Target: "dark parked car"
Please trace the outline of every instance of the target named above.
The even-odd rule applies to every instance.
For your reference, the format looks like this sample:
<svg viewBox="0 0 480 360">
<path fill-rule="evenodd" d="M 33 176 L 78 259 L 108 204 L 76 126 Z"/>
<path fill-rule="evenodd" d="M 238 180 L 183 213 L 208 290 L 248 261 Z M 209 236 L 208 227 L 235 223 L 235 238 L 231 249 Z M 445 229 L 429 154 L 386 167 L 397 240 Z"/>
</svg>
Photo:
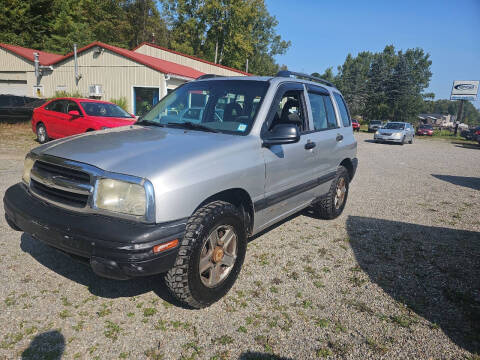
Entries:
<svg viewBox="0 0 480 360">
<path fill-rule="evenodd" d="M 477 140 L 477 137 L 480 133 L 480 125 L 479 127 L 467 129 L 461 131 L 461 137 L 465 138 L 467 140 Z"/>
<path fill-rule="evenodd" d="M 0 122 L 8 122 L 12 123 L 31 120 L 34 108 L 41 106 L 45 101 L 44 99 L 34 98 L 22 96 L 10 95 L 5 95 L 1 94 L 0 97 Z"/>
<path fill-rule="evenodd" d="M 368 126 L 368 132 L 374 132 L 383 127 L 384 126 L 384 122 L 379 120 L 371 120 Z"/>
</svg>

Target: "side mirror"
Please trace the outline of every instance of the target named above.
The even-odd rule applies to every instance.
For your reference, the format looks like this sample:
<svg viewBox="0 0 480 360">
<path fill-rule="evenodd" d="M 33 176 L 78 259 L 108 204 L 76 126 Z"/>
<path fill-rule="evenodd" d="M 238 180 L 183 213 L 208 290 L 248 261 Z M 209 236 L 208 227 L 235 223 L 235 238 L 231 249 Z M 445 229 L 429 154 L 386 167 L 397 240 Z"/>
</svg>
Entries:
<svg viewBox="0 0 480 360">
<path fill-rule="evenodd" d="M 263 146 L 270 147 L 268 146 L 276 145 L 294 143 L 298 142 L 300 140 L 300 136 L 299 131 L 297 125 L 288 123 L 281 123 L 276 125 L 269 131 L 263 136 Z"/>
<path fill-rule="evenodd" d="M 71 110 L 67 113 L 70 115 L 74 117 L 79 117 L 81 116 L 78 110 Z"/>
</svg>

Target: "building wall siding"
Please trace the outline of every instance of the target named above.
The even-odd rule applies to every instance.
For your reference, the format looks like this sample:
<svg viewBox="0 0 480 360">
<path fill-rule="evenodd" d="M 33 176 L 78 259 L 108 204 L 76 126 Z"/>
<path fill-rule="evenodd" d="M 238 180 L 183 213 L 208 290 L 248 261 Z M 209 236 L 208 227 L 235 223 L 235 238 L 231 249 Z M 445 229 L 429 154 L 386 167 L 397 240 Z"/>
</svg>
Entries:
<svg viewBox="0 0 480 360">
<path fill-rule="evenodd" d="M 199 71 L 209 74 L 215 74 L 225 76 L 243 76 L 243 74 L 210 64 L 170 52 L 147 45 L 143 45 L 134 51 L 150 56 L 173 62 L 183 65 L 191 67 Z"/>
<path fill-rule="evenodd" d="M 0 71 L 34 71 L 34 67 L 33 62 L 30 62 L 19 56 L 13 53 L 2 48 L 0 48 Z"/>
<path fill-rule="evenodd" d="M 160 90 L 160 96 L 164 96 L 164 87 L 166 90 L 165 77 L 162 73 L 105 49 L 100 53 L 96 53 L 94 48 L 78 54 L 78 67 L 81 77 L 77 82 L 75 78 L 74 65 L 74 61 L 73 57 L 55 65 L 54 70 L 46 72 L 40 79 L 39 85 L 43 85 L 43 97 L 49 97 L 54 96 L 56 91 L 63 89 L 68 92 L 78 92 L 83 96 L 88 97 L 89 85 L 102 85 L 103 94 L 102 100 L 116 99 L 124 96 L 127 100 L 129 110 L 133 112 L 132 86 L 139 86 L 158 87 Z M 33 75 L 29 80 L 29 85 L 35 85 L 35 79 Z"/>
</svg>

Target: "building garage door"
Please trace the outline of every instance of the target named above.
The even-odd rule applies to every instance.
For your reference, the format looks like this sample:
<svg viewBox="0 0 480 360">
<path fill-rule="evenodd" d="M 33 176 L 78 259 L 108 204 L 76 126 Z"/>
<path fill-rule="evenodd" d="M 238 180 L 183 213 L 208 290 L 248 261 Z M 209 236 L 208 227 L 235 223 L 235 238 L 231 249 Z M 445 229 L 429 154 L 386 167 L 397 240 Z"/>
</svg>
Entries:
<svg viewBox="0 0 480 360">
<path fill-rule="evenodd" d="M 25 80 L 2 80 L 0 77 L 0 94 L 7 94 L 23 96 L 29 96 L 28 92 L 27 81 Z"/>
</svg>

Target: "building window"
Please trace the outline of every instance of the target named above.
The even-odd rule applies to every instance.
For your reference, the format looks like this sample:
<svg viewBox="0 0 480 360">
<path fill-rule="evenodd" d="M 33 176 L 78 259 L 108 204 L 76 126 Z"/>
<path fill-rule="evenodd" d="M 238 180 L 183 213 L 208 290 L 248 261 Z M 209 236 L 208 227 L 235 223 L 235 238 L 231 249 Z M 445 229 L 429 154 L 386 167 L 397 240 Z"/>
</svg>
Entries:
<svg viewBox="0 0 480 360">
<path fill-rule="evenodd" d="M 158 103 L 159 99 L 159 88 L 143 87 L 133 87 L 134 105 L 134 114 L 137 116 L 141 116 L 145 114 L 152 109 L 152 107 Z"/>
</svg>

